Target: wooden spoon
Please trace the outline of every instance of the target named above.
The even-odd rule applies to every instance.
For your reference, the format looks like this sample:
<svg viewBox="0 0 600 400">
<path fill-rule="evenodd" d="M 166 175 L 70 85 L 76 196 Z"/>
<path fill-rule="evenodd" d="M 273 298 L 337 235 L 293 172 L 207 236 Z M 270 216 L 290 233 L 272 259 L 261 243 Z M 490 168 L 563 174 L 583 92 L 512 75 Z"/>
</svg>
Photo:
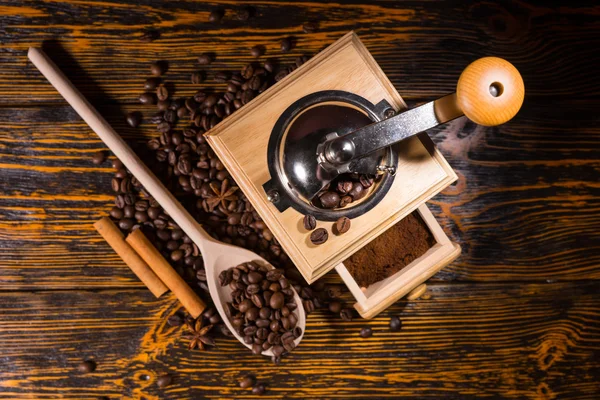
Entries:
<svg viewBox="0 0 600 400">
<path fill-rule="evenodd" d="M 229 317 L 224 310 L 224 302 L 231 301 L 231 290 L 228 286 L 222 287 L 216 283 L 221 271 L 249 261 L 256 261 L 260 264 L 273 268 L 268 262 L 249 250 L 217 241 L 205 232 L 198 223 L 156 177 L 106 121 L 41 49 L 29 48 L 28 57 L 38 69 L 127 168 L 199 248 L 203 257 L 209 290 L 216 307 L 226 325 L 238 340 L 251 350 L 251 346 L 245 343 L 232 326 Z M 298 318 L 297 324 L 302 330 L 302 335 L 294 341 L 297 347 L 303 336 L 306 324 L 306 317 L 299 295 L 294 290 L 294 298 L 298 306 L 296 310 Z M 261 353 L 266 356 L 272 356 L 271 349 Z"/>
<path fill-rule="evenodd" d="M 218 277 L 221 272 L 230 268 L 249 261 L 256 261 L 259 265 L 263 265 L 270 269 L 275 268 L 265 260 L 254 253 L 246 249 L 222 243 L 215 240 L 200 228 L 202 235 L 206 235 L 199 242 L 192 238 L 201 250 L 204 260 L 208 286 L 210 290 L 211 295 L 216 307 L 227 326 L 237 339 L 250 349 L 252 349 L 251 345 L 245 343 L 242 336 L 239 335 L 233 327 L 230 321 L 230 317 L 225 310 L 224 304 L 232 301 L 231 295 L 232 291 L 228 285 L 224 287 L 220 286 Z M 294 289 L 294 300 L 298 306 L 294 312 L 298 318 L 297 324 L 302 330 L 301 336 L 294 340 L 297 347 L 304 334 L 306 323 L 306 317 L 302 302 L 298 294 Z M 261 352 L 266 356 L 272 356 L 273 354 L 271 349 Z"/>
</svg>

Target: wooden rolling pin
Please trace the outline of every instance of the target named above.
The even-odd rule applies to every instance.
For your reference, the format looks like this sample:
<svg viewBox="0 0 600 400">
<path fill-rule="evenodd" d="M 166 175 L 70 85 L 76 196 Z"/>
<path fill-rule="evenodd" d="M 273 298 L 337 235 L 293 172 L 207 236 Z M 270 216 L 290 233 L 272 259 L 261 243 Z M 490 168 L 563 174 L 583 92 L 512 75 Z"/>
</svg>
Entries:
<svg viewBox="0 0 600 400">
<path fill-rule="evenodd" d="M 108 217 L 104 217 L 94 224 L 94 227 L 113 249 L 136 275 L 157 298 L 169 290 L 169 289 L 128 243 L 126 242 L 123 234 Z"/>
</svg>

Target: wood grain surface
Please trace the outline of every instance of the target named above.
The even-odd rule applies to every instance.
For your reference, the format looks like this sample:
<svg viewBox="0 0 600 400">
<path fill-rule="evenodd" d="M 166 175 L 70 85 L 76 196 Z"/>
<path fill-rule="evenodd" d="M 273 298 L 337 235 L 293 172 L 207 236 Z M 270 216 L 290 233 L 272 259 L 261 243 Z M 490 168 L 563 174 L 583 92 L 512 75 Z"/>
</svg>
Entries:
<svg viewBox="0 0 600 400">
<path fill-rule="evenodd" d="M 253 1 L 254 17 L 243 23 L 231 15 L 241 6 L 235 1 L 102 1 L 4 0 L 0 2 L 0 302 L 0 398 L 145 399 L 223 399 L 252 397 L 236 385 L 238 377 L 252 371 L 269 386 L 264 398 L 337 399 L 422 398 L 598 399 L 600 394 L 600 116 L 600 52 L 600 7 L 595 1 L 545 2 L 503 0 L 495 2 L 345 0 L 338 2 Z M 410 107 L 453 91 L 460 73 L 469 62 L 486 55 L 502 56 L 520 69 L 527 93 L 521 112 L 505 126 L 485 128 L 461 118 L 428 133 L 459 176 L 459 181 L 427 203 L 449 237 L 464 249 L 460 258 L 428 282 L 428 299 L 400 303 L 371 321 L 344 322 L 322 311 L 310 315 L 303 344 L 278 367 L 250 353 L 231 339 L 219 338 L 219 350 L 189 352 L 177 329 L 165 326 L 165 318 L 179 308 L 171 294 L 155 300 L 91 226 L 108 212 L 112 204 L 110 163 L 94 166 L 91 155 L 104 146 L 26 59 L 28 46 L 42 46 L 123 137 L 142 153 L 143 142 L 157 133 L 148 122 L 135 130 L 124 123 L 125 112 L 147 109 L 136 104 L 152 60 L 169 60 L 168 78 L 182 95 L 194 93 L 188 75 L 198 67 L 195 58 L 207 50 L 218 54 L 211 71 L 237 68 L 252 60 L 248 49 L 258 43 L 266 46 L 268 55 L 291 63 L 298 54 L 314 54 L 350 30 L 355 30 Z M 88 357 L 97 361 L 98 369 L 87 376 L 77 372 L 76 365 Z M 297 46 L 288 54 L 280 55 L 278 40 L 293 35 Z M 175 375 L 173 387 L 158 389 L 155 378 L 166 371 Z M 216 7 L 228 9 L 221 24 L 208 23 L 208 13 Z M 404 326 L 398 334 L 386 329 L 390 315 L 400 315 Z M 146 29 L 158 29 L 161 37 L 150 44 L 139 41 Z M 301 27 L 306 21 L 319 21 L 318 32 L 305 35 Z M 367 324 L 375 329 L 372 339 L 360 339 L 357 331 Z M 323 279 L 341 282 L 334 273 Z"/>
<path fill-rule="evenodd" d="M 239 388 L 238 380 L 249 372 L 268 384 L 268 392 L 260 398 L 308 399 L 323 398 L 361 399 L 370 398 L 472 399 L 486 397 L 557 399 L 594 399 L 598 389 L 598 338 L 600 334 L 600 284 L 596 282 L 544 284 L 428 284 L 429 299 L 401 302 L 369 322 L 360 319 L 349 323 L 322 312 L 311 314 L 303 343 L 276 368 L 267 358 L 254 356 L 233 339 L 217 338 L 218 350 L 190 352 L 176 330 L 165 325 L 165 318 L 179 307 L 170 293 L 157 300 L 147 291 L 132 290 L 76 291 L 3 293 L 0 297 L 2 315 L 0 348 L 3 360 L 0 398 L 48 398 L 96 399 L 101 396 L 124 399 L 197 399 L 250 398 L 250 392 Z M 89 374 L 77 373 L 76 366 L 84 359 L 97 360 L 97 370 Z M 388 329 L 389 315 L 401 315 L 403 329 L 395 334 Z M 174 384 L 164 390 L 157 387 L 156 378 L 165 373 L 173 374 Z M 360 328 L 368 325 L 374 330 L 371 338 L 363 339 L 357 334 Z"/>
</svg>

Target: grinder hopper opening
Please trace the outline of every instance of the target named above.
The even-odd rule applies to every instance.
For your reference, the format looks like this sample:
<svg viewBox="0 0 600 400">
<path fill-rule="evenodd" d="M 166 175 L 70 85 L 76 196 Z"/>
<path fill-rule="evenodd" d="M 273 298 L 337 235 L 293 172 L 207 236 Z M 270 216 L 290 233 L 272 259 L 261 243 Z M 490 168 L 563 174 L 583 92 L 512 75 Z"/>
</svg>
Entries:
<svg viewBox="0 0 600 400">
<path fill-rule="evenodd" d="M 262 185 L 270 201 L 281 211 L 291 207 L 304 214 L 311 214 L 321 220 L 335 220 L 342 216 L 353 217 L 363 214 L 377 205 L 389 190 L 394 178 L 393 174 L 377 172 L 395 170 L 397 163 L 396 151 L 391 147 L 382 149 L 360 160 L 360 164 L 353 166 L 353 171 L 360 171 L 365 174 L 376 174 L 374 182 L 364 197 L 345 206 L 328 209 L 319 206 L 319 197 L 330 185 L 345 179 L 357 179 L 356 173 L 352 174 L 329 170 L 321 164 L 317 158 L 319 146 L 333 137 L 342 136 L 375 122 L 382 121 L 386 116 L 393 115 L 393 110 L 387 101 L 382 101 L 376 105 L 361 97 L 348 92 L 331 90 L 314 93 L 300 99 L 287 108 L 277 121 L 271 133 L 268 149 L 268 164 L 271 180 Z"/>
</svg>

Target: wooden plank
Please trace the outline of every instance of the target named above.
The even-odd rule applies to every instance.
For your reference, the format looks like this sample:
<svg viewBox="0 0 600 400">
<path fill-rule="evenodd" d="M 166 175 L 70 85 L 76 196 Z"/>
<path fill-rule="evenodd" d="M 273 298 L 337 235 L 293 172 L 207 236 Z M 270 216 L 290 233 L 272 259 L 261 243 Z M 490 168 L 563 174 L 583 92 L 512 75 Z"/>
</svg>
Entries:
<svg viewBox="0 0 600 400">
<path fill-rule="evenodd" d="M 428 203 L 450 239 L 460 244 L 464 251 L 459 260 L 436 275 L 437 279 L 490 281 L 505 280 L 562 280 L 600 278 L 600 234 L 596 228 L 599 224 L 600 188 L 597 180 L 600 121 L 596 111 L 600 105 L 598 101 L 565 100 L 548 102 L 526 102 L 520 114 L 509 124 L 496 128 L 479 127 L 460 119 L 432 132 L 431 136 L 459 176 L 459 181 Z M 27 108 L 0 108 L 0 120 L 9 122 L 0 126 L 0 289 L 83 288 L 118 286 L 140 286 L 136 279 L 93 229 L 92 224 L 109 211 L 113 200 L 110 187 L 111 169 L 108 163 L 98 167 L 91 162 L 91 154 L 102 146 L 99 141 L 68 107 L 31 107 Z M 103 110 L 116 129 L 132 142 L 156 135 L 149 123 L 137 130 L 127 128 L 121 116 L 132 107 L 119 110 L 108 107 Z"/>
<path fill-rule="evenodd" d="M 600 94 L 600 80 L 595 70 L 600 56 L 596 50 L 600 45 L 598 18 L 600 6 L 593 2 L 572 2 L 559 6 L 545 5 L 530 0 L 516 3 L 508 1 L 463 5 L 449 0 L 389 2 L 385 1 L 299 2 L 253 2 L 256 17 L 245 23 L 236 20 L 231 9 L 237 6 L 225 2 L 229 14 L 221 24 L 208 23 L 208 13 L 215 7 L 214 3 L 188 2 L 166 2 L 159 0 L 116 2 L 90 0 L 80 1 L 4 0 L 0 9 L 3 42 L 0 58 L 3 68 L 0 78 L 1 104 L 63 102 L 25 58 L 27 48 L 45 43 L 45 47 L 87 97 L 100 103 L 134 103 L 141 90 L 140 80 L 149 73 L 148 63 L 158 57 L 171 61 L 169 77 L 181 82 L 188 82 L 190 72 L 196 67 L 195 58 L 202 52 L 211 51 L 219 54 L 215 68 L 238 68 L 252 60 L 248 49 L 256 44 L 266 45 L 269 56 L 280 55 L 278 40 L 290 35 L 296 37 L 297 48 L 283 58 L 290 63 L 299 54 L 314 54 L 351 30 L 355 29 L 403 97 L 433 98 L 454 91 L 458 75 L 468 63 L 482 56 L 493 55 L 505 58 L 516 65 L 524 76 L 527 96 L 595 96 Z M 143 43 L 139 39 L 148 28 L 158 29 L 162 37 L 153 43 Z M 303 34 L 301 26 L 308 21 L 319 21 L 320 29 L 316 34 Z"/>
<path fill-rule="evenodd" d="M 305 399 L 309 398 L 374 399 L 392 398 L 471 399 L 487 397 L 537 399 L 595 399 L 600 395 L 598 357 L 600 353 L 600 303 L 598 282 L 548 284 L 428 284 L 429 299 L 396 304 L 392 309 L 369 322 L 359 319 L 349 323 L 325 313 L 316 313 L 309 316 L 306 335 L 300 346 L 276 368 L 266 358 L 254 356 L 233 339 L 217 338 L 218 350 L 189 352 L 177 329 L 166 326 L 165 318 L 176 310 L 176 304 L 171 294 L 155 301 L 151 293 L 139 290 L 87 292 L 79 291 L 0 294 L 0 353 L 4 359 L 0 367 L 0 398 L 20 399 L 35 398 L 97 399 L 101 396 L 125 399 L 217 399 L 249 396 L 249 391 L 240 389 L 236 381 L 245 374 L 252 373 L 269 386 L 266 398 Z M 89 374 L 76 373 L 76 366 L 84 359 L 96 359 L 97 371 Z M 164 389 L 157 388 L 156 376 L 167 372 L 174 374 L 174 385 Z M 399 315 L 403 324 L 401 332 L 389 332 L 389 315 Z M 357 332 L 365 325 L 373 327 L 373 338 L 361 339 Z"/>
</svg>

